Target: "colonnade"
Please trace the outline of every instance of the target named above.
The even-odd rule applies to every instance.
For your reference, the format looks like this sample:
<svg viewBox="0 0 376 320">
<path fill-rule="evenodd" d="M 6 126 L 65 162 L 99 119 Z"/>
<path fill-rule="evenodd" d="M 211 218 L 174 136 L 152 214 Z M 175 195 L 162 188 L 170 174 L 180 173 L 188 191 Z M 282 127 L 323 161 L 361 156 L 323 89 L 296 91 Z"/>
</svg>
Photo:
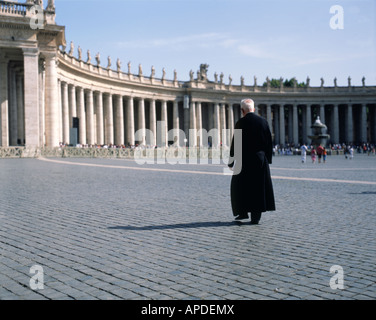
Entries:
<svg viewBox="0 0 376 320">
<path fill-rule="evenodd" d="M 59 142 L 64 144 L 132 146 L 137 144 L 152 146 L 166 146 L 170 144 L 180 145 L 201 146 L 215 143 L 215 146 L 228 145 L 233 133 L 235 123 L 240 117 L 240 104 L 226 104 L 217 102 L 211 103 L 195 101 L 188 96 L 165 98 L 167 97 L 146 97 L 116 93 L 104 92 L 87 88 L 59 80 L 59 97 L 58 128 Z"/>
<path fill-rule="evenodd" d="M 240 100 L 249 97 L 255 100 L 256 112 L 268 121 L 273 137 L 274 144 L 285 145 L 310 144 L 311 126 L 318 116 L 327 125 L 331 143 L 351 143 L 376 142 L 376 102 L 359 94 L 355 98 L 339 95 L 335 100 L 332 94 L 311 99 L 307 96 L 291 98 L 288 93 L 279 93 L 277 98 L 273 98 L 273 93 L 263 92 L 244 92 L 240 95 L 231 91 L 218 92 L 214 90 L 185 88 L 167 89 L 138 83 L 138 90 L 129 90 L 122 80 L 117 80 L 117 85 L 106 89 L 106 78 L 100 85 L 92 84 L 88 85 L 87 75 L 83 74 L 73 79 L 69 73 L 63 72 L 58 65 L 59 57 L 52 52 L 41 52 L 37 49 L 26 48 L 18 51 L 16 60 L 4 55 L 0 56 L 0 100 L 1 104 L 0 121 L 1 126 L 0 147 L 15 146 L 53 147 L 62 143 L 73 145 L 135 145 L 166 146 L 173 143 L 180 146 L 226 146 L 230 144 L 236 122 L 240 119 Z"/>
<path fill-rule="evenodd" d="M 235 125 L 241 115 L 239 102 L 228 103 L 200 101 L 188 95 L 168 98 L 146 98 L 139 96 L 113 94 L 75 86 L 63 81 L 59 82 L 61 90 L 59 141 L 70 144 L 75 142 L 85 145 L 136 145 L 166 146 L 170 144 L 196 146 L 229 146 L 233 134 Z M 376 141 L 376 105 L 358 102 L 344 104 L 340 102 L 326 103 L 282 103 L 256 101 L 256 113 L 268 120 L 273 137 L 274 143 L 283 146 L 287 144 L 293 145 L 310 144 L 311 126 L 318 116 L 327 125 L 331 143 L 361 143 L 369 141 Z M 76 130 L 77 141 L 72 134 L 72 130 Z M 173 129 L 173 137 L 167 135 Z"/>
<path fill-rule="evenodd" d="M 312 141 L 308 136 L 312 135 L 311 128 L 314 121 L 319 117 L 322 123 L 326 124 L 328 128 L 328 132 L 331 144 L 346 143 L 362 143 L 372 141 L 376 141 L 376 105 L 360 102 L 348 103 L 344 102 L 322 103 L 310 102 L 312 103 L 286 103 L 282 104 L 272 103 L 265 104 L 261 102 L 258 108 L 260 114 L 267 118 L 273 134 L 275 144 L 286 145 L 298 145 L 303 143 L 308 144 Z"/>
<path fill-rule="evenodd" d="M 70 53 L 66 55 L 65 27 L 56 25 L 53 0 L 44 11 L 45 22 L 42 28 L 31 29 L 24 21 L 33 1 L 28 1 L 14 9 L 14 4 L 4 2 L 0 16 L 6 16 L 0 27 L 0 147 L 23 146 L 32 148 L 57 147 L 61 143 L 73 145 L 135 145 L 166 146 L 173 143 L 182 146 L 229 146 L 235 125 L 241 115 L 239 102 L 246 97 L 255 100 L 256 113 L 266 118 L 272 131 L 274 143 L 280 145 L 310 143 L 311 126 L 318 116 L 327 125 L 331 143 L 376 143 L 376 86 L 366 86 L 364 77 L 362 86 L 352 86 L 349 80 L 348 87 L 323 87 L 308 86 L 271 88 L 269 78 L 266 86 L 245 86 L 243 79 L 240 85 L 225 84 L 214 75 L 214 81 L 208 80 L 207 65 L 201 65 L 196 80 L 192 71 L 188 82 L 178 81 L 176 71 L 173 82 L 164 78 L 144 77 L 140 71 L 138 76 L 123 72 L 118 62 L 116 70 L 110 69 L 111 62 L 107 68 L 82 61 L 80 50 L 78 60 Z"/>
<path fill-rule="evenodd" d="M 37 82 L 32 95 L 36 94 L 44 99 L 36 98 L 33 107 L 33 113 L 26 110 L 32 103 L 26 103 L 26 96 L 31 96 L 30 89 L 26 91 L 25 84 L 28 80 L 25 76 L 25 71 L 28 67 L 26 57 L 24 63 L 0 61 L 1 133 L 0 146 L 23 146 L 26 141 L 35 140 L 35 132 L 39 133 L 36 143 L 41 146 L 54 144 L 109 145 L 125 146 L 132 145 L 166 146 L 173 143 L 182 146 L 226 146 L 230 144 L 236 121 L 241 118 L 240 100 L 224 103 L 214 98 L 212 103 L 208 98 L 201 101 L 191 95 L 183 94 L 167 97 L 134 95 L 108 92 L 70 83 L 58 78 L 54 92 L 54 81 L 48 79 L 49 69 L 54 69 L 55 64 L 48 65 L 46 62 L 38 64 Z M 318 103 L 314 102 L 306 103 L 279 103 L 271 101 L 265 102 L 261 99 L 255 99 L 256 113 L 267 119 L 273 136 L 274 144 L 289 145 L 310 144 L 311 126 L 318 116 L 327 125 L 331 143 L 359 143 L 376 141 L 376 104 L 355 101 L 351 103 L 339 102 Z M 46 104 L 56 106 L 46 108 Z"/>
</svg>

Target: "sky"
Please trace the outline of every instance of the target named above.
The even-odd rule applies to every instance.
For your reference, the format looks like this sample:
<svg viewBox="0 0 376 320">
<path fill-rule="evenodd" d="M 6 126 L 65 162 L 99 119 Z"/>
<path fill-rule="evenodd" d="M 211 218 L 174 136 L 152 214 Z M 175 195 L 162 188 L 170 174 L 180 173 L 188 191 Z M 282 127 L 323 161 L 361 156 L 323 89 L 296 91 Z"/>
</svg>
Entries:
<svg viewBox="0 0 376 320">
<path fill-rule="evenodd" d="M 162 77 L 162 69 L 165 68 L 167 79 L 172 79 L 175 69 L 179 80 L 188 81 L 190 69 L 196 74 L 201 63 L 209 64 L 208 75 L 209 80 L 214 81 L 214 73 L 224 73 L 224 82 L 228 84 L 230 75 L 234 85 L 240 84 L 241 75 L 245 80 L 245 85 L 253 85 L 256 76 L 258 85 L 262 85 L 266 78 L 285 79 L 296 78 L 299 83 L 305 82 L 309 76 L 311 86 L 320 86 L 320 78 L 324 79 L 324 85 L 332 86 L 335 77 L 339 86 L 347 86 L 349 76 L 353 85 L 361 85 L 364 76 L 367 85 L 376 85 L 376 0 L 195 0 L 55 0 L 56 12 L 56 24 L 66 26 L 67 52 L 72 40 L 75 46 L 75 56 L 77 56 L 77 47 L 81 46 L 84 60 L 89 49 L 94 60 L 95 54 L 100 53 L 102 66 L 107 66 L 107 56 L 111 57 L 113 67 L 118 58 L 122 61 L 122 71 L 128 72 L 127 64 L 131 61 L 131 72 L 136 74 L 141 63 L 144 76 L 149 76 L 153 65 L 157 79 Z"/>
</svg>

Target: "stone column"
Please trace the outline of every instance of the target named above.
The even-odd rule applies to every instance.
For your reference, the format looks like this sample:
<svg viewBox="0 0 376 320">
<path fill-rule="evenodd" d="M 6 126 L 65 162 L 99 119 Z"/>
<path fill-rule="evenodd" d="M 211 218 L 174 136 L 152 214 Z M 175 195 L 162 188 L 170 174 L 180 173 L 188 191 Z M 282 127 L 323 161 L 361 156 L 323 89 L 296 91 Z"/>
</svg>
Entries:
<svg viewBox="0 0 376 320">
<path fill-rule="evenodd" d="M 221 140 L 222 146 L 227 146 L 226 131 L 225 131 L 227 127 L 226 120 L 226 108 L 225 110 L 226 105 L 225 104 L 221 104 L 220 109 L 220 130 Z"/>
<path fill-rule="evenodd" d="M 339 142 L 339 119 L 338 104 L 334 104 L 332 113 L 333 111 L 332 119 L 333 125 L 332 135 L 331 139 L 334 144 L 338 144 Z"/>
<path fill-rule="evenodd" d="M 299 143 L 299 130 L 298 113 L 298 108 L 297 104 L 294 104 L 293 107 L 293 142 L 295 145 L 296 147 Z"/>
<path fill-rule="evenodd" d="M 10 84 L 9 89 L 10 95 L 9 114 L 10 136 L 9 140 L 11 146 L 16 146 L 17 144 L 18 133 L 17 128 L 18 130 L 17 121 L 17 94 L 16 75 L 16 71 L 12 68 L 10 71 Z"/>
<path fill-rule="evenodd" d="M 306 118 L 307 114 L 306 115 L 306 110 L 303 106 L 302 108 L 302 129 L 301 127 L 302 133 L 302 142 L 307 145 L 308 144 L 307 139 L 307 122 Z"/>
<path fill-rule="evenodd" d="M 140 98 L 138 102 L 138 130 L 141 130 L 141 138 L 140 143 L 141 145 L 145 145 L 146 143 L 145 116 L 145 106 L 144 99 L 142 98 Z"/>
<path fill-rule="evenodd" d="M 69 85 L 68 95 L 69 103 L 69 115 L 70 119 L 69 120 L 69 124 L 70 128 L 73 128 L 73 118 L 76 118 L 77 116 L 76 97 L 76 90 L 75 86 L 71 85 Z"/>
<path fill-rule="evenodd" d="M 86 132 L 87 140 L 88 145 L 94 145 L 95 143 L 94 119 L 94 108 L 93 91 L 91 90 L 86 90 L 86 110 L 87 128 Z"/>
<path fill-rule="evenodd" d="M 350 102 L 347 106 L 346 119 L 346 143 L 352 143 L 353 141 L 354 136 L 353 127 L 353 118 L 352 109 L 353 111 L 352 105 Z"/>
<path fill-rule="evenodd" d="M 63 142 L 63 120 L 62 101 L 62 84 L 60 80 L 60 79 L 57 80 L 58 84 L 58 111 L 57 113 L 58 117 L 57 121 L 58 125 L 58 139 L 60 145 L 60 142 Z"/>
<path fill-rule="evenodd" d="M 212 129 L 214 133 L 213 140 L 213 148 L 218 148 L 220 145 L 220 129 L 221 131 L 220 124 L 220 108 L 219 103 L 215 103 L 214 106 L 214 128 Z"/>
<path fill-rule="evenodd" d="M 69 143 L 70 139 L 69 132 L 70 125 L 69 127 L 69 102 L 68 85 L 66 82 L 62 82 L 62 102 L 63 122 L 63 143 Z"/>
<path fill-rule="evenodd" d="M 228 109 L 228 125 L 229 133 L 227 139 L 229 147 L 231 144 L 232 138 L 234 134 L 234 112 L 233 105 L 231 104 L 229 104 Z"/>
<path fill-rule="evenodd" d="M 266 106 L 266 115 L 268 124 L 271 131 L 273 130 L 272 121 L 272 113 L 271 106 L 272 105 L 268 104 Z"/>
<path fill-rule="evenodd" d="M 198 135 L 198 146 L 200 146 L 200 148 L 203 144 L 202 127 L 202 109 L 201 102 L 197 102 L 196 105 L 196 124 Z"/>
<path fill-rule="evenodd" d="M 168 144 L 168 122 L 167 105 L 167 101 L 163 100 L 162 102 L 161 111 L 162 112 L 161 117 L 162 122 L 161 135 L 162 147 L 166 147 Z"/>
<path fill-rule="evenodd" d="M 133 97 L 129 97 L 129 98 L 127 101 L 127 115 L 126 120 L 127 118 L 127 124 L 126 128 L 127 132 L 127 141 L 126 143 L 131 145 L 135 145 L 135 137 L 134 110 L 134 102 Z"/>
<path fill-rule="evenodd" d="M 78 135 L 79 135 L 78 143 L 83 145 L 86 144 L 86 121 L 85 106 L 84 89 L 78 86 L 77 91 L 77 116 L 79 120 L 79 131 Z"/>
<path fill-rule="evenodd" d="M 195 102 L 191 101 L 190 106 L 190 117 L 189 144 L 190 147 L 194 147 L 197 146 L 197 136 L 196 117 Z"/>
<path fill-rule="evenodd" d="M 280 128 L 279 117 L 279 107 L 278 109 L 276 104 L 273 109 L 274 125 L 274 140 L 275 144 L 280 144 L 280 131 L 279 126 Z"/>
<path fill-rule="evenodd" d="M 187 140 L 189 136 L 190 116 L 189 101 L 189 96 L 187 95 L 185 96 L 184 97 L 184 117 L 184 129 L 183 127 L 185 134 Z"/>
<path fill-rule="evenodd" d="M 9 147 L 9 129 L 8 125 L 9 117 L 9 107 L 8 86 L 8 81 L 9 83 L 8 74 L 8 59 L 6 59 L 4 55 L 0 53 L 0 131 L 0 146 L 5 147 Z"/>
<path fill-rule="evenodd" d="M 8 110 L 9 106 L 8 91 L 8 62 L 5 58 L 0 56 L 0 120 L 1 118 L 0 127 L 1 131 L 0 138 L 0 146 L 5 147 L 9 147 L 9 141 L 8 118 Z"/>
<path fill-rule="evenodd" d="M 46 145 L 49 147 L 54 147 L 59 146 L 59 127 L 60 129 L 59 121 L 59 117 L 58 84 L 56 62 L 56 53 L 44 53 L 45 59 L 46 76 L 45 83 L 45 117 Z M 27 73 L 25 69 L 25 77 Z M 26 102 L 26 96 L 25 99 Z"/>
<path fill-rule="evenodd" d="M 118 145 L 124 145 L 124 122 L 123 101 L 123 97 L 120 95 L 116 95 L 115 98 L 115 117 L 116 121 L 115 130 L 116 134 L 115 135 L 115 144 Z"/>
<path fill-rule="evenodd" d="M 150 144 L 153 146 L 156 146 L 157 144 L 157 129 L 156 110 L 156 100 L 154 99 L 153 98 L 150 102 L 150 110 L 149 108 L 150 116 L 150 130 L 152 134 L 150 135 L 152 135 L 149 140 L 150 140 Z"/>
<path fill-rule="evenodd" d="M 325 106 L 326 105 L 322 104 L 320 106 L 320 119 L 323 124 L 325 124 L 326 119 L 325 118 Z"/>
<path fill-rule="evenodd" d="M 45 118 L 46 114 L 45 109 L 46 111 L 46 101 L 45 96 L 46 80 L 45 59 L 40 59 L 39 62 L 39 85 L 38 83 L 39 89 L 39 130 L 40 134 L 39 141 L 39 146 L 45 146 L 46 144 L 46 123 Z"/>
<path fill-rule="evenodd" d="M 25 133 L 24 112 L 24 80 L 23 75 L 22 73 L 18 73 L 16 77 L 17 93 L 17 129 L 18 137 L 17 142 L 21 145 L 25 144 L 24 143 L 25 137 Z"/>
<path fill-rule="evenodd" d="M 99 91 L 95 93 L 95 109 L 96 119 L 97 135 L 96 140 L 97 144 L 102 145 L 104 144 L 104 122 L 103 101 L 103 96 L 102 92 Z"/>
<path fill-rule="evenodd" d="M 312 131 L 311 127 L 313 123 L 312 122 L 311 105 L 307 104 L 306 109 L 306 124 L 307 140 L 307 144 L 309 144 L 311 143 L 311 139 L 308 137 L 312 135 Z"/>
<path fill-rule="evenodd" d="M 362 104 L 361 107 L 361 116 L 360 125 L 361 135 L 360 139 L 362 143 L 368 141 L 367 134 L 367 129 L 368 125 L 367 118 L 367 108 L 366 104 Z"/>
<path fill-rule="evenodd" d="M 39 147 L 40 142 L 39 119 L 39 77 L 38 73 L 39 69 L 39 52 L 37 48 L 33 49 L 23 49 L 24 59 L 24 101 L 25 145 L 28 147 Z M 52 88 L 55 94 L 55 103 L 51 106 L 57 110 L 57 103 L 56 99 L 57 95 L 57 79 L 55 76 L 55 86 L 52 84 L 51 75 L 55 70 L 50 70 L 49 82 L 51 82 Z M 53 100 L 50 93 L 49 95 L 49 100 Z M 51 120 L 51 116 L 49 113 L 49 117 Z M 50 127 L 51 129 L 51 122 Z"/>
<path fill-rule="evenodd" d="M 173 105 L 173 127 L 175 139 L 174 143 L 175 142 L 177 146 L 180 146 L 180 137 L 179 132 L 180 127 L 179 122 L 179 115 L 178 100 L 174 100 Z"/>
<path fill-rule="evenodd" d="M 279 110 L 279 120 L 280 138 L 280 143 L 281 147 L 285 145 L 286 141 L 285 132 L 285 118 L 284 105 L 280 105 Z"/>
<path fill-rule="evenodd" d="M 113 107 L 112 94 L 107 94 L 107 93 L 103 95 L 104 99 L 105 120 L 105 135 L 106 139 L 105 143 L 109 145 L 114 143 L 114 124 L 113 119 L 114 121 L 113 114 Z"/>
<path fill-rule="evenodd" d="M 287 124 L 288 132 L 288 141 L 290 144 L 294 143 L 294 137 L 293 130 L 294 132 L 293 111 L 293 107 L 289 105 L 287 106 L 288 114 L 288 126 Z"/>
</svg>

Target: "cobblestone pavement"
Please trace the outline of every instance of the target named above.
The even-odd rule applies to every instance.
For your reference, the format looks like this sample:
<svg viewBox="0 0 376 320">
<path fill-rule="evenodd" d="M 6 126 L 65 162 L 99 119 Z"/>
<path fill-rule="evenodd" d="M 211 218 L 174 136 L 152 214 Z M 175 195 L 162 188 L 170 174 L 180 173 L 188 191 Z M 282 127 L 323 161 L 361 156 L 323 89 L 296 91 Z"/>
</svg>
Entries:
<svg viewBox="0 0 376 320">
<path fill-rule="evenodd" d="M 326 164 L 301 163 L 299 156 L 278 156 L 273 159 L 272 171 L 277 211 L 264 214 L 260 225 L 238 224 L 233 221 L 229 195 L 231 176 L 222 174 L 224 165 L 152 164 L 141 166 L 131 160 L 85 159 L 22 159 L 0 160 L 0 234 L 1 250 L 0 273 L 0 299 L 145 299 L 150 300 L 173 299 L 226 299 L 239 300 L 264 299 L 376 299 L 376 233 L 376 156 L 356 155 L 353 160 L 347 160 L 341 156 L 329 156 Z M 34 266 L 42 267 L 39 271 L 29 270 Z"/>
</svg>

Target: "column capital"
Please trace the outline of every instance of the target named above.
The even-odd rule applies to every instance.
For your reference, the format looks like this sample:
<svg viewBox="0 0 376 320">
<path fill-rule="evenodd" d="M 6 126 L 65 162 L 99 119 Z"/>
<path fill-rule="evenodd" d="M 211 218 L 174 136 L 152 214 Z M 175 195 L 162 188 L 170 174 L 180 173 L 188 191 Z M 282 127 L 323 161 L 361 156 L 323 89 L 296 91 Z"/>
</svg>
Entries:
<svg viewBox="0 0 376 320">
<path fill-rule="evenodd" d="M 53 59 L 57 58 L 57 54 L 56 51 L 44 51 L 42 52 L 41 53 L 41 54 L 44 58 L 49 59 Z"/>
<path fill-rule="evenodd" d="M 40 53 L 38 48 L 22 48 L 22 49 L 24 56 L 35 56 L 39 54 Z"/>
</svg>

